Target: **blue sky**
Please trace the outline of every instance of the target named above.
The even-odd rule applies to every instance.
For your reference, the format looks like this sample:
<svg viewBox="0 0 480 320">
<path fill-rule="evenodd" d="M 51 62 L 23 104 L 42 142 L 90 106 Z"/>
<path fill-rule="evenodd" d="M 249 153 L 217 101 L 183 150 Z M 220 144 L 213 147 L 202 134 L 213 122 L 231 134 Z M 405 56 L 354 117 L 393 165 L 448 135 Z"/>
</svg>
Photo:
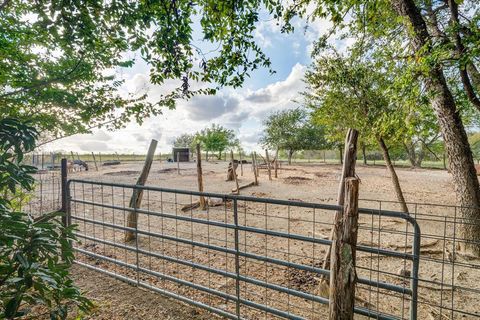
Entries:
<svg viewBox="0 0 480 320">
<path fill-rule="evenodd" d="M 198 96 L 188 101 L 180 101 L 175 110 L 166 110 L 162 115 L 146 120 L 141 127 L 133 122 L 123 129 L 115 131 L 109 131 L 105 129 L 95 129 L 92 134 L 68 137 L 45 146 L 44 151 L 58 150 L 80 152 L 126 152 L 145 153 L 151 138 L 159 141 L 158 149 L 162 152 L 169 152 L 174 138 L 183 133 L 193 133 L 213 123 L 217 123 L 234 130 L 246 151 L 261 149 L 257 143 L 262 131 L 262 121 L 272 112 L 297 106 L 294 100 L 299 99 L 299 93 L 304 89 L 303 76 L 311 61 L 310 54 L 313 41 L 328 29 L 328 24 L 323 21 L 311 22 L 306 30 L 304 22 L 297 21 L 295 33 L 283 35 L 275 21 L 260 19 L 255 35 L 255 39 L 270 59 L 276 73 L 272 75 L 265 69 L 256 70 L 245 82 L 243 87 L 238 89 L 224 88 L 216 96 Z M 168 90 L 169 84 L 158 86 L 150 84 L 148 77 L 148 67 L 143 63 L 136 63 L 134 67 L 122 72 L 121 76 L 126 80 L 123 90 L 130 92 L 146 89 L 150 100 L 155 102 L 155 97 Z"/>
</svg>

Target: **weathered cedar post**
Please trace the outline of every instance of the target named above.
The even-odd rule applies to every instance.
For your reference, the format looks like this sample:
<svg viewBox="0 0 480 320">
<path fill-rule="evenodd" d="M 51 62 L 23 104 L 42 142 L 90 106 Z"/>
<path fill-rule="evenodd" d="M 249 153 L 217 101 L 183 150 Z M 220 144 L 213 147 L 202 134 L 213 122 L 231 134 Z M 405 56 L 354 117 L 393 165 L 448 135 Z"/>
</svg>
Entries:
<svg viewBox="0 0 480 320">
<path fill-rule="evenodd" d="M 99 151 L 99 159 L 100 165 L 102 162 L 101 151 L 100 153 Z"/>
<path fill-rule="evenodd" d="M 267 164 L 269 178 L 270 182 L 272 180 L 271 171 L 271 166 L 270 162 L 269 157 L 268 149 L 265 149 L 266 160 Z"/>
<path fill-rule="evenodd" d="M 257 170 L 256 165 L 257 167 L 256 160 L 255 152 L 253 152 L 252 155 L 252 166 L 254 174 L 255 184 L 257 187 L 258 185 L 258 181 Z"/>
<path fill-rule="evenodd" d="M 256 152 L 254 152 L 254 156 L 255 166 L 257 179 L 259 177 L 259 173 L 260 173 L 258 164 Z"/>
<path fill-rule="evenodd" d="M 203 192 L 204 191 L 203 186 L 203 178 L 201 160 L 201 155 L 200 144 L 197 144 L 196 147 L 197 174 L 198 184 L 198 188 L 199 192 Z M 205 210 L 206 209 L 206 205 L 205 196 L 201 195 L 199 200 L 200 204 L 200 208 L 201 210 Z"/>
<path fill-rule="evenodd" d="M 234 164 L 234 159 L 233 150 L 230 151 L 230 155 L 231 161 L 233 174 L 234 180 L 236 184 L 236 193 L 239 193 L 239 186 L 238 179 L 236 171 L 236 166 Z"/>
<path fill-rule="evenodd" d="M 348 178 L 355 177 L 355 170 L 357 147 L 358 131 L 354 129 L 348 129 L 345 142 L 345 150 L 344 155 L 343 168 L 341 177 L 339 187 L 337 198 L 337 204 L 341 206 L 344 204 L 345 186 L 344 181 Z M 331 247 L 329 247 L 325 254 L 323 263 L 322 268 L 328 270 L 330 266 Z M 337 216 L 342 216 L 343 212 L 337 211 L 335 214 L 335 221 L 340 218 Z M 332 229 L 330 239 L 333 239 L 334 229 Z"/>
<path fill-rule="evenodd" d="M 42 151 L 41 158 L 41 167 L 43 171 L 44 168 L 44 154 Z"/>
<path fill-rule="evenodd" d="M 279 151 L 277 147 L 275 155 L 274 170 L 274 177 L 277 178 L 278 178 L 278 161 Z"/>
<path fill-rule="evenodd" d="M 240 166 L 241 172 L 241 176 L 243 176 L 243 166 L 242 153 L 240 149 L 239 151 Z"/>
<path fill-rule="evenodd" d="M 157 140 L 152 139 L 148 151 L 142 171 L 136 183 L 136 185 L 142 186 L 145 185 L 153 160 L 155 152 L 157 145 Z M 143 195 L 143 190 L 135 188 L 133 191 L 129 205 L 130 208 L 139 209 L 141 204 Z M 134 212 L 129 212 L 127 219 L 127 227 L 132 228 L 136 228 L 138 221 L 138 214 L 135 210 Z M 126 231 L 125 238 L 126 242 L 133 240 L 136 236 L 133 231 Z"/>
<path fill-rule="evenodd" d="M 97 165 L 96 158 L 93 152 L 92 151 L 92 155 L 94 163 L 96 170 L 97 172 L 98 170 L 98 166 Z"/>
<path fill-rule="evenodd" d="M 355 290 L 355 286 L 357 278 L 355 267 L 356 263 L 356 251 L 358 224 L 358 200 L 359 182 L 357 178 L 347 178 L 344 183 L 345 187 L 345 193 L 343 209 L 343 214 L 336 216 L 333 239 L 332 244 L 330 276 L 329 305 L 329 320 L 352 320 L 354 314 Z"/>
</svg>

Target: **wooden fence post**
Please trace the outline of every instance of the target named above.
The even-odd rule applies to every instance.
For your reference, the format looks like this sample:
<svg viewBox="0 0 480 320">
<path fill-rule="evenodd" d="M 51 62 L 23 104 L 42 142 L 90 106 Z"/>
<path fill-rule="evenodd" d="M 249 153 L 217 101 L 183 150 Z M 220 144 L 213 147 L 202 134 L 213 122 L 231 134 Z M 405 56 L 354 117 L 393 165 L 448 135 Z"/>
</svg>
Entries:
<svg viewBox="0 0 480 320">
<path fill-rule="evenodd" d="M 343 214 L 336 216 L 332 246 L 330 276 L 329 307 L 329 320 L 352 320 L 354 314 L 355 292 L 355 286 L 357 278 L 355 267 L 356 263 L 356 250 L 358 226 L 358 200 L 359 182 L 357 178 L 347 178 L 345 181 L 345 193 L 343 209 Z"/>
<path fill-rule="evenodd" d="M 236 168 L 234 164 L 234 159 L 233 150 L 230 151 L 230 155 L 231 161 L 233 174 L 234 180 L 236 184 L 236 193 L 239 193 L 239 186 L 238 179 L 236 171 Z"/>
<path fill-rule="evenodd" d="M 265 149 L 266 160 L 267 164 L 269 178 L 270 182 L 272 180 L 271 171 L 271 166 L 270 162 L 269 157 L 268 149 Z"/>
<path fill-rule="evenodd" d="M 274 166 L 274 177 L 277 178 L 278 178 L 278 160 L 279 152 L 278 147 L 276 150 Z"/>
<path fill-rule="evenodd" d="M 241 172 L 241 176 L 243 176 L 243 166 L 242 153 L 240 149 L 239 151 L 240 166 Z"/>
<path fill-rule="evenodd" d="M 97 172 L 98 170 L 98 168 L 96 160 L 94 153 L 93 151 L 92 154 L 92 155 L 94 163 L 96 170 Z"/>
<path fill-rule="evenodd" d="M 71 152 L 72 161 L 76 160 L 75 159 L 73 151 L 71 151 Z"/>
<path fill-rule="evenodd" d="M 145 161 L 143 169 L 136 183 L 136 185 L 144 186 L 150 171 L 158 141 L 153 139 L 152 138 Z M 133 191 L 129 205 L 130 208 L 139 209 L 141 204 L 143 195 L 143 190 L 135 188 Z M 129 212 L 127 219 L 127 227 L 132 228 L 137 228 L 138 218 L 138 214 L 135 210 L 135 212 Z M 136 235 L 133 231 L 126 231 L 125 237 L 125 241 L 127 242 L 135 239 Z"/>
<path fill-rule="evenodd" d="M 197 153 L 196 160 L 197 170 L 198 188 L 199 192 L 203 192 L 204 191 L 203 186 L 203 178 L 201 160 L 201 155 L 200 144 L 196 144 L 196 155 Z M 199 200 L 200 204 L 200 208 L 201 210 L 205 210 L 206 209 L 206 205 L 205 196 L 201 195 Z"/>
<path fill-rule="evenodd" d="M 254 152 L 255 166 L 257 179 L 259 176 L 260 170 L 259 170 L 257 158 L 256 152 Z"/>
<path fill-rule="evenodd" d="M 254 151 L 252 154 L 252 164 L 254 175 L 255 181 L 255 185 L 258 186 L 258 177 L 257 170 L 256 165 L 257 167 L 256 159 L 256 155 Z"/>
<path fill-rule="evenodd" d="M 355 170 L 357 147 L 358 131 L 354 129 L 349 129 L 346 136 L 345 143 L 345 148 L 343 164 L 343 168 L 341 177 L 339 187 L 337 198 L 337 205 L 344 205 L 345 184 L 344 182 L 346 178 L 355 177 Z M 323 263 L 322 268 L 328 270 L 330 266 L 331 247 L 329 247 L 325 254 Z M 335 214 L 335 220 L 344 213 L 338 210 Z M 333 239 L 334 230 L 333 228 L 330 235 L 330 239 Z"/>
</svg>

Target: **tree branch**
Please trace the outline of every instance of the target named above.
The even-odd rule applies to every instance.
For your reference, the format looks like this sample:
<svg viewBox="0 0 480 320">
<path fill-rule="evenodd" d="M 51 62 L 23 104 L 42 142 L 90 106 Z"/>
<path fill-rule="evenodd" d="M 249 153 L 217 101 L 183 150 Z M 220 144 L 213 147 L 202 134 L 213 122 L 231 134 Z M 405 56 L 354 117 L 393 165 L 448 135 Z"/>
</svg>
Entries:
<svg viewBox="0 0 480 320">
<path fill-rule="evenodd" d="M 76 71 L 83 60 L 84 56 L 82 54 L 82 56 L 77 62 L 73 68 L 65 74 L 61 76 L 52 79 L 46 80 L 28 87 L 24 87 L 18 90 L 13 91 L 0 95 L 0 99 L 15 95 L 34 89 L 43 87 L 54 83 L 64 79 L 71 75 L 72 74 Z M 8 1 L 10 0 L 6 0 L 4 1 Z"/>
</svg>

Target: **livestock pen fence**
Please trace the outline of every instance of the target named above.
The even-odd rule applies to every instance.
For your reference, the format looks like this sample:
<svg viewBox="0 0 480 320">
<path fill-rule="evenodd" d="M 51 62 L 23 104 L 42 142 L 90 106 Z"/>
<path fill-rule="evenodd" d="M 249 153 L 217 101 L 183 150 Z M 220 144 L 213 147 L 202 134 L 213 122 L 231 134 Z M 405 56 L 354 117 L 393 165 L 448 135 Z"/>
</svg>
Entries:
<svg viewBox="0 0 480 320">
<path fill-rule="evenodd" d="M 57 175 L 39 175 L 35 196 L 25 208 L 37 214 L 59 209 L 63 197 L 70 222 L 77 225 L 76 262 L 89 268 L 105 273 L 122 280 L 204 308 L 230 318 L 265 318 L 322 319 L 326 317 L 328 300 L 321 279 L 328 276 L 329 271 L 322 269 L 324 254 L 330 243 L 329 236 L 334 214 L 340 207 L 331 205 L 196 192 L 83 180 L 69 180 L 68 185 Z M 359 316 L 386 319 L 480 319 L 480 260 L 459 250 L 459 244 L 474 241 L 465 239 L 462 232 L 465 226 L 479 221 L 463 219 L 461 207 L 430 204 L 408 203 L 410 215 L 398 213 L 400 207 L 395 201 L 360 200 L 360 213 L 356 267 L 359 279 L 356 292 L 356 311 Z M 185 206 L 195 201 L 200 194 L 206 196 L 210 205 L 206 210 L 180 210 Z M 140 208 L 129 208 L 129 201 L 134 189 L 143 189 L 143 202 Z M 137 228 L 129 228 L 126 222 L 129 212 L 136 212 L 139 218 Z M 132 242 L 125 242 L 125 234 L 133 231 L 137 238 Z M 421 244 L 416 246 L 419 235 L 416 225 L 421 229 Z"/>
<path fill-rule="evenodd" d="M 324 253 L 331 242 L 327 237 L 335 211 L 342 210 L 340 206 L 221 194 L 207 193 L 84 180 L 70 180 L 68 184 L 69 202 L 69 221 L 78 225 L 77 237 L 82 241 L 76 245 L 77 263 L 128 282 L 205 308 L 228 318 L 261 318 L 319 319 L 328 315 L 328 294 L 323 293 L 319 279 L 329 276 L 329 270 L 322 269 Z M 358 275 L 356 313 L 362 316 L 384 319 L 415 319 L 417 314 L 417 282 L 420 234 L 416 221 L 404 213 L 367 209 L 359 209 L 361 223 L 357 253 L 357 271 Z M 413 252 L 393 250 L 382 247 L 382 222 L 386 220 L 397 221 L 403 228 L 402 240 L 405 246 L 413 247 Z M 206 210 L 180 210 L 186 205 L 193 203 L 198 196 L 206 196 L 213 205 Z M 143 202 L 141 208 L 129 208 L 130 195 L 136 190 L 143 190 Z M 131 211 L 139 215 L 136 228 L 128 227 L 127 216 Z M 136 235 L 134 242 L 125 242 L 125 234 L 128 230 Z M 407 271 L 397 276 L 395 271 L 400 265 Z M 383 259 L 388 259 L 390 263 L 385 265 Z"/>
</svg>

